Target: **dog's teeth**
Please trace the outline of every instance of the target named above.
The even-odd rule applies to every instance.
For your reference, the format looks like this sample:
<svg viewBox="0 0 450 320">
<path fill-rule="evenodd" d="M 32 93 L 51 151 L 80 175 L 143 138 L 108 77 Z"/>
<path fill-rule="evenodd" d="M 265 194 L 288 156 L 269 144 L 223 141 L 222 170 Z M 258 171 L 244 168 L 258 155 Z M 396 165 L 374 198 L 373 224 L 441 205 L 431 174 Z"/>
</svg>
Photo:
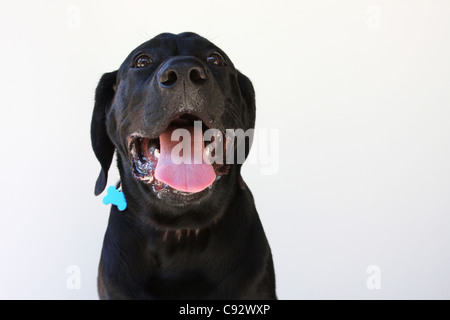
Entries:
<svg viewBox="0 0 450 320">
<path fill-rule="evenodd" d="M 154 155 L 158 160 L 160 156 L 160 152 L 159 149 L 155 149 L 154 154 Z"/>
<path fill-rule="evenodd" d="M 154 178 L 155 177 L 151 174 L 150 174 L 146 176 L 145 177 L 143 180 L 148 183 L 149 183 L 153 182 Z"/>
</svg>

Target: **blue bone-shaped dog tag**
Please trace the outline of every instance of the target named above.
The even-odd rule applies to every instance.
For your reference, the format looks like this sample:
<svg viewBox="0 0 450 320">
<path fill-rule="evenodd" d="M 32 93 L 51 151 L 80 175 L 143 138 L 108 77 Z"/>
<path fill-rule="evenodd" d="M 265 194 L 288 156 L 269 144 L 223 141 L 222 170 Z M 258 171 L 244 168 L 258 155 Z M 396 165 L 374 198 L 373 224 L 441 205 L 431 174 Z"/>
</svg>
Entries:
<svg viewBox="0 0 450 320">
<path fill-rule="evenodd" d="M 126 210 L 127 204 L 124 194 L 121 191 L 117 190 L 115 186 L 110 186 L 107 190 L 107 195 L 103 198 L 103 202 L 105 205 L 110 204 L 116 205 L 120 211 Z"/>
</svg>

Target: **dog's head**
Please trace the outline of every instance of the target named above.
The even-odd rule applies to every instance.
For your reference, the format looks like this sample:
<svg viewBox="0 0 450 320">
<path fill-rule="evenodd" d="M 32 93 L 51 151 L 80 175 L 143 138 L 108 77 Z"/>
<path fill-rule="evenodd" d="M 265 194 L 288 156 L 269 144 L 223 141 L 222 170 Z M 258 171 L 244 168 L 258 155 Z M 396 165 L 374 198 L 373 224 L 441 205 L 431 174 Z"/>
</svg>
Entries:
<svg viewBox="0 0 450 320">
<path fill-rule="evenodd" d="M 184 33 L 177 35 L 164 33 L 144 43 L 131 52 L 117 71 L 103 75 L 97 87 L 91 129 L 92 144 L 95 154 L 101 165 L 101 171 L 95 186 L 95 195 L 100 194 L 106 186 L 109 167 L 116 150 L 124 192 L 130 204 L 144 208 L 155 208 L 158 215 L 151 217 L 159 223 L 166 224 L 183 225 L 181 217 L 199 207 L 208 208 L 210 212 L 196 218 L 197 223 L 212 219 L 214 215 L 226 202 L 227 196 L 238 183 L 241 163 L 236 158 L 238 144 L 228 134 L 238 129 L 245 131 L 254 127 L 255 117 L 254 91 L 251 82 L 235 68 L 227 55 L 215 45 L 194 33 Z M 245 157 L 248 152 L 248 146 L 245 150 Z"/>
</svg>

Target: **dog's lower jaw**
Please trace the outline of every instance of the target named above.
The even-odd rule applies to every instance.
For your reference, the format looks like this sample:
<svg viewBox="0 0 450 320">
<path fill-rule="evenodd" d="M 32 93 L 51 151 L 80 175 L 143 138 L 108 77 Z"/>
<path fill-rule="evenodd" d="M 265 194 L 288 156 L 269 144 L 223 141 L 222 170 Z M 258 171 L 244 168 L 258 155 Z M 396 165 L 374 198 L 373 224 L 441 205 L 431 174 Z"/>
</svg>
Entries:
<svg viewBox="0 0 450 320">
<path fill-rule="evenodd" d="M 175 201 L 158 197 L 149 186 L 133 178 L 128 167 L 126 162 L 121 161 L 119 154 L 117 162 L 121 178 L 122 190 L 127 200 L 128 206 L 127 210 L 120 214 L 126 215 L 141 224 L 148 226 L 162 234 L 162 238 L 166 232 L 169 239 L 172 234 L 174 239 L 190 237 L 201 231 L 214 225 L 221 219 L 236 191 L 241 187 L 240 167 L 237 166 L 230 169 L 227 175 L 223 176 L 212 185 L 211 189 L 207 190 L 202 197 L 193 201 L 183 196 L 179 196 L 179 201 L 187 201 L 181 205 L 174 206 L 172 202 Z"/>
</svg>

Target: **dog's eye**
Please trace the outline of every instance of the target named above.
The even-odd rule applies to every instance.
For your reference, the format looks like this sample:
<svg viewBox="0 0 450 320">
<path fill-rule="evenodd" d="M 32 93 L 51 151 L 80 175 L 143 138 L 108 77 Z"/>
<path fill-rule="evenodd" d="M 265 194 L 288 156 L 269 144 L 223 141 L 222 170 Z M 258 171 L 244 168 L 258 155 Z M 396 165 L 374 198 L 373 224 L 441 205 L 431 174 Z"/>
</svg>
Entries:
<svg viewBox="0 0 450 320">
<path fill-rule="evenodd" d="M 142 68 L 147 66 L 151 64 L 152 62 L 151 58 L 148 56 L 144 54 L 140 54 L 135 60 L 134 63 L 134 68 Z"/>
<path fill-rule="evenodd" d="M 225 61 L 223 57 L 217 52 L 215 52 L 211 54 L 207 57 L 207 62 L 212 64 L 216 66 L 225 66 Z"/>
</svg>

